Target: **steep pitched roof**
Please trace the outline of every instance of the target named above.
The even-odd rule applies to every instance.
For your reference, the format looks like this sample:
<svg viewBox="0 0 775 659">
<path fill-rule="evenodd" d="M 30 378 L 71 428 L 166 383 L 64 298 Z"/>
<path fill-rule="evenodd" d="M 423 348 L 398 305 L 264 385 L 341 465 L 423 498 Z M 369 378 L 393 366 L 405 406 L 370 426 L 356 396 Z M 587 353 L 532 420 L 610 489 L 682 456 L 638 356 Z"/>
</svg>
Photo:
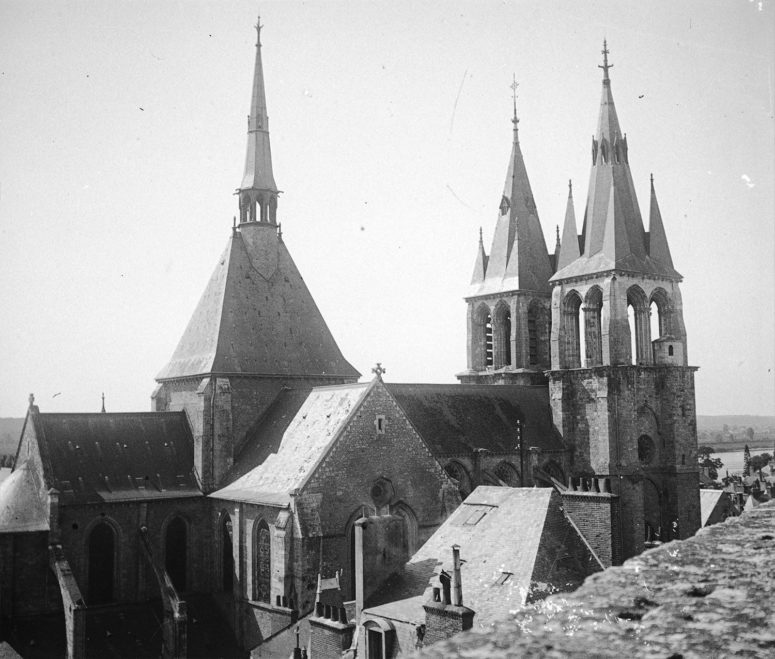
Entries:
<svg viewBox="0 0 775 659">
<path fill-rule="evenodd" d="M 580 256 L 580 249 L 577 231 L 571 183 L 569 181 L 569 190 L 559 254 L 557 260 L 557 270 L 561 270 L 574 261 Z"/>
<path fill-rule="evenodd" d="M 12 471 L 10 475 L 0 483 L 0 533 L 12 533 L 42 531 L 49 530 L 47 503 L 45 497 L 45 488 L 41 482 L 38 474 L 29 464 L 25 463 Z"/>
<path fill-rule="evenodd" d="M 545 450 L 560 450 L 564 449 L 560 436 L 553 424 L 547 388 L 541 386 L 499 385 L 479 385 L 393 384 L 385 384 L 415 428 L 428 445 L 435 456 L 470 454 L 474 448 L 484 448 L 496 453 L 514 452 L 517 441 L 517 422 L 522 419 L 522 438 L 524 446 L 537 446 Z"/>
<path fill-rule="evenodd" d="M 355 412 L 374 382 L 313 388 L 284 432 L 277 452 L 269 454 L 263 462 L 226 486 L 210 495 L 214 498 L 281 505 L 289 503 L 290 492 L 301 487 L 327 453 L 348 420 Z"/>
<path fill-rule="evenodd" d="M 671 264 L 651 257 L 646 242 L 646 236 L 629 166 L 627 137 L 621 130 L 611 90 L 611 82 L 608 76 L 608 51 L 604 42 L 604 74 L 597 132 L 593 139 L 592 164 L 587 202 L 583 224 L 584 248 L 580 257 L 563 267 L 552 277 L 552 281 L 578 276 L 598 273 L 615 269 L 641 274 L 648 274 L 680 279 L 680 274 L 675 271 Z"/>
<path fill-rule="evenodd" d="M 387 582 L 368 603 L 368 614 L 392 617 L 399 609 L 410 622 L 424 622 L 422 603 L 431 597 L 432 582 L 443 569 L 448 573 L 452 572 L 450 546 L 460 545 L 463 604 L 476 612 L 475 624 L 485 626 L 551 591 L 574 589 L 590 573 L 601 569 L 591 552 L 582 550 L 587 545 L 562 512 L 560 496 L 552 488 L 516 488 L 479 486 L 412 557 L 402 572 Z"/>
<path fill-rule="evenodd" d="M 517 290 L 549 292 L 549 279 L 552 274 L 552 268 L 518 139 L 516 110 L 515 108 L 513 145 L 489 258 L 485 254 L 481 246 L 475 271 L 479 272 L 479 261 L 484 255 L 486 259 L 484 281 L 479 281 L 475 274 L 469 295 L 473 296 Z"/>
<path fill-rule="evenodd" d="M 139 413 L 81 413 L 77 414 L 39 413 L 31 415 L 42 460 L 46 487 L 55 487 L 60 493 L 62 503 L 78 503 L 201 496 L 194 468 L 193 440 L 184 412 L 143 412 Z"/>
<path fill-rule="evenodd" d="M 650 257 L 662 264 L 671 268 L 673 267 L 673 263 L 656 195 L 654 187 L 654 180 L 653 175 L 650 178 L 650 187 L 651 191 L 650 198 L 649 229 L 649 239 L 648 244 Z"/>
<path fill-rule="evenodd" d="M 343 377 L 357 379 L 360 375 L 343 357 L 276 227 L 266 223 L 252 222 L 243 224 L 234 231 L 222 256 L 170 361 L 157 376 L 157 380 L 219 374 Z"/>
</svg>

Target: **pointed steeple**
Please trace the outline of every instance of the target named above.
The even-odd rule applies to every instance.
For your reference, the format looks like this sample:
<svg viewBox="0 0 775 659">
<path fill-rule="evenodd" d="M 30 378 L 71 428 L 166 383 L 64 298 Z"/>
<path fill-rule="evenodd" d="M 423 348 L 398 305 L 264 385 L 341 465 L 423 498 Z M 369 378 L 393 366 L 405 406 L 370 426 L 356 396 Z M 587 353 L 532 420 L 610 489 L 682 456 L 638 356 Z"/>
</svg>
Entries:
<svg viewBox="0 0 775 659">
<path fill-rule="evenodd" d="M 484 282 L 488 258 L 484 248 L 482 230 L 480 226 L 479 233 L 479 240 L 476 260 L 471 282 L 472 285 L 478 285 Z"/>
<path fill-rule="evenodd" d="M 673 264 L 661 215 L 655 191 L 653 174 L 650 175 L 650 190 L 651 194 L 650 199 L 649 228 L 649 254 L 651 258 L 666 266 L 673 268 Z"/>
<path fill-rule="evenodd" d="M 598 66 L 603 70 L 602 91 L 597 132 L 592 141 L 592 165 L 587 203 L 585 211 L 582 232 L 584 240 L 583 255 L 577 262 L 560 266 L 554 279 L 590 274 L 616 269 L 637 273 L 681 277 L 669 263 L 658 263 L 649 257 L 646 241 L 646 235 L 630 171 L 627 137 L 621 130 L 612 94 L 609 70 L 614 66 L 608 62 L 609 51 L 605 40 L 602 49 L 603 64 Z"/>
<path fill-rule="evenodd" d="M 557 262 L 557 270 L 560 270 L 579 258 L 580 254 L 576 223 L 572 190 L 572 183 L 569 179 L 569 189 L 560 250 Z"/>
<path fill-rule="evenodd" d="M 553 272 L 518 138 L 518 119 L 516 109 L 516 94 L 514 92 L 512 150 L 502 197 L 499 206 L 499 215 L 495 229 L 489 258 L 486 267 L 485 282 L 475 294 L 484 294 L 517 290 L 528 290 L 542 292 L 549 292 L 548 280 Z M 513 82 L 512 89 L 516 92 L 517 83 Z"/>
<path fill-rule="evenodd" d="M 255 27 L 257 32 L 256 55 L 250 112 L 248 119 L 248 129 L 247 148 L 244 174 L 239 188 L 240 222 L 258 221 L 276 224 L 276 212 L 278 192 L 273 175 L 266 99 L 261 52 L 261 27 L 260 18 Z"/>
</svg>

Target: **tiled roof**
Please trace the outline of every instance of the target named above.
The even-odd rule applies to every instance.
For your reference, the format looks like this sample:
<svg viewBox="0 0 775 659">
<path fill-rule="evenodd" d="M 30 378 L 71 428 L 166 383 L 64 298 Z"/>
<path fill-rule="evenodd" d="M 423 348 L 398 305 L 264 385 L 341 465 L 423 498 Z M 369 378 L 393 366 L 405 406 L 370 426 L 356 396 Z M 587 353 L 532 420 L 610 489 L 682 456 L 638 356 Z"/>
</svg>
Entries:
<svg viewBox="0 0 775 659">
<path fill-rule="evenodd" d="M 11 533 L 41 531 L 49 531 L 48 516 L 48 507 L 44 487 L 34 469 L 29 468 L 28 463 L 24 463 L 12 472 L 0 485 L 0 533 Z"/>
<path fill-rule="evenodd" d="M 63 502 L 83 503 L 87 502 L 201 496 L 194 470 L 193 441 L 184 412 L 143 412 L 139 413 L 90 413 L 70 414 L 38 413 L 31 415 L 43 461 L 47 486 L 59 489 Z"/>
<path fill-rule="evenodd" d="M 514 452 L 517 445 L 517 419 L 523 419 L 522 440 L 525 447 L 537 446 L 544 450 L 560 450 L 564 448 L 559 434 L 553 424 L 547 388 L 539 386 L 499 385 L 487 385 L 385 384 L 416 429 L 436 456 L 468 454 L 475 448 L 484 448 L 496 453 Z"/>
<path fill-rule="evenodd" d="M 549 515 L 562 515 L 560 496 L 552 488 L 516 488 L 479 486 L 415 554 L 402 572 L 391 579 L 368 602 L 368 613 L 390 617 L 405 604 L 407 608 L 406 617 L 416 616 L 411 622 L 423 622 L 422 603 L 431 599 L 433 582 L 442 569 L 452 574 L 451 545 L 460 545 L 463 604 L 476 612 L 475 624 L 487 625 L 497 618 L 523 607 L 533 591 L 556 588 L 562 589 L 566 584 L 542 582 L 548 575 L 537 570 L 540 563 L 556 563 L 567 551 L 568 536 L 576 533 L 570 523 L 546 525 Z M 551 572 L 557 577 L 563 572 Z"/>
<path fill-rule="evenodd" d="M 242 225 L 240 230 L 233 233 L 226 248 L 170 361 L 157 376 L 158 380 L 197 376 L 213 373 L 222 374 L 303 376 L 307 375 L 356 378 L 360 375 L 343 357 L 275 226 L 264 223 L 253 222 Z"/>
<path fill-rule="evenodd" d="M 277 453 L 271 453 L 263 462 L 211 496 L 215 498 L 265 503 L 287 501 L 288 494 L 302 485 L 323 457 L 338 435 L 340 430 L 369 388 L 370 383 L 355 384 L 313 388 L 283 434 Z"/>
</svg>

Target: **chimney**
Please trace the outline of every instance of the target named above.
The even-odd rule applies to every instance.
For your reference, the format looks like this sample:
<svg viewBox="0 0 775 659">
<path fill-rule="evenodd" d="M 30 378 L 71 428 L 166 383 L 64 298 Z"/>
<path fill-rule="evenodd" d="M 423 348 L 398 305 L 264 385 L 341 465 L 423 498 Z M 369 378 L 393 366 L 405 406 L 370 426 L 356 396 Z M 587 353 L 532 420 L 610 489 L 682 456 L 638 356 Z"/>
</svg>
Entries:
<svg viewBox="0 0 775 659">
<path fill-rule="evenodd" d="M 459 545 L 452 545 L 453 561 L 452 588 L 452 605 L 458 607 L 462 606 L 462 589 L 460 563 L 460 549 Z"/>
<path fill-rule="evenodd" d="M 442 570 L 439 577 L 442 592 L 441 601 L 439 601 L 439 589 L 434 586 L 432 598 L 423 605 L 426 616 L 425 633 L 423 639 L 423 646 L 427 646 L 450 637 L 459 632 L 471 629 L 475 612 L 462 604 L 462 584 L 460 566 L 459 546 L 454 544 L 452 548 L 453 558 L 452 576 Z M 452 600 L 450 600 L 450 583 L 452 587 Z"/>
</svg>

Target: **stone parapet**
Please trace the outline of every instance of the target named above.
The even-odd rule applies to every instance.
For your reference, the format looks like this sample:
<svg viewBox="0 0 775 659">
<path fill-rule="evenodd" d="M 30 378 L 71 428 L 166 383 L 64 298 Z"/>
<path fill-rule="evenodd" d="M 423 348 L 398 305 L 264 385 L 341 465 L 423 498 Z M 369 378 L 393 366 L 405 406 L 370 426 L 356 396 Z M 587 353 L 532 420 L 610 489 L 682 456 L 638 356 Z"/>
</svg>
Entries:
<svg viewBox="0 0 775 659">
<path fill-rule="evenodd" d="M 741 516 L 699 531 L 692 539 L 667 543 L 591 577 L 574 594 L 554 596 L 486 629 L 464 633 L 426 649 L 419 657 L 479 657 L 510 656 L 551 658 L 570 657 L 720 657 L 725 656 L 748 657 L 772 656 L 775 651 L 775 634 L 771 622 L 775 616 L 775 602 L 771 596 L 772 558 L 775 548 L 775 502 L 761 506 Z"/>
</svg>

